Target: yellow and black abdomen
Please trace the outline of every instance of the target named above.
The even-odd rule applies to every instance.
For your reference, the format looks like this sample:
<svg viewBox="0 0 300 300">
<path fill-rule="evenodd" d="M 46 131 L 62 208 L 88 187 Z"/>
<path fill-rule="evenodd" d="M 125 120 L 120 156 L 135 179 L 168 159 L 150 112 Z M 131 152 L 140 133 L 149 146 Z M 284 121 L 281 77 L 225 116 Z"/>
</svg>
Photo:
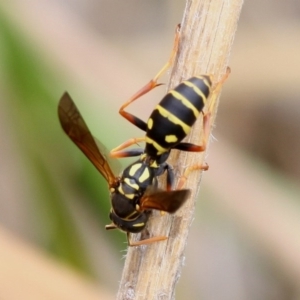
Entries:
<svg viewBox="0 0 300 300">
<path fill-rule="evenodd" d="M 205 76 L 193 77 L 188 80 L 181 83 L 174 89 L 168 92 L 168 93 L 155 108 L 147 122 L 146 143 L 146 147 L 145 151 L 149 156 L 156 157 L 168 151 L 182 141 L 187 135 L 204 107 L 211 90 L 212 83 L 210 76 Z"/>
</svg>

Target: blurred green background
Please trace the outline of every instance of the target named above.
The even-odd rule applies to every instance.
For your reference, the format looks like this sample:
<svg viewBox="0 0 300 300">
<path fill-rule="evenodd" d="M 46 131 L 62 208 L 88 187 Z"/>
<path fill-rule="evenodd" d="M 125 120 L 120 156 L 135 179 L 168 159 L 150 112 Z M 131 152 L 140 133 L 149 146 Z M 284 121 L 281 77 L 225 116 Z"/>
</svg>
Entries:
<svg viewBox="0 0 300 300">
<path fill-rule="evenodd" d="M 62 132 L 57 118 L 57 103 L 66 89 L 75 101 L 92 132 L 109 150 L 130 137 L 140 137 L 142 133 L 118 115 L 119 107 L 154 75 L 167 60 L 172 46 L 174 28 L 181 20 L 184 7 L 184 1 L 125 1 L 15 0 L 0 2 L 0 186 L 0 217 L 1 225 L 65 262 L 94 278 L 115 293 L 120 279 L 124 255 L 127 247 L 125 234 L 115 231 L 105 232 L 104 225 L 109 223 L 109 200 L 106 182 L 87 160 Z M 300 279 L 300 235 L 299 179 L 300 175 L 299 149 L 300 81 L 300 5 L 298 1 L 245 1 L 230 61 L 232 73 L 224 88 L 214 135 L 218 141 L 213 141 L 207 160 L 212 169 L 205 175 L 187 250 L 186 262 L 177 291 L 177 299 L 300 299 L 298 283 Z M 166 90 L 162 87 L 132 106 L 131 111 L 145 120 Z M 123 167 L 132 160 L 122 159 Z M 242 196 L 238 199 L 239 188 Z"/>
</svg>

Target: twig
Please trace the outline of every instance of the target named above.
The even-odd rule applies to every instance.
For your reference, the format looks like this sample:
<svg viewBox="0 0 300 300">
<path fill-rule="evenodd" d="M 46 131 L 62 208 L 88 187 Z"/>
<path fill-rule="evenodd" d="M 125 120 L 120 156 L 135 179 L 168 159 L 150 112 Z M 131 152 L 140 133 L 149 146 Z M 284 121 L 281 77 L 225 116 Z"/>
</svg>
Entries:
<svg viewBox="0 0 300 300">
<path fill-rule="evenodd" d="M 159 213 L 154 213 L 149 222 L 148 229 L 152 236 L 159 235 L 167 235 L 169 240 L 144 246 L 129 248 L 126 259 L 117 299 L 121 300 L 142 299 L 174 299 L 175 293 L 175 287 L 180 275 L 181 268 L 184 262 L 184 251 L 188 236 L 188 232 L 194 215 L 195 201 L 199 189 L 201 172 L 193 172 L 187 180 L 186 186 L 192 189 L 192 196 L 180 211 L 173 215 L 168 215 L 161 217 Z M 187 0 L 181 28 L 181 37 L 177 60 L 174 65 L 169 87 L 173 87 L 184 79 L 199 74 L 214 74 L 215 82 L 224 74 L 228 64 L 229 56 L 241 9 L 243 0 Z M 177 174 L 182 174 L 185 166 L 204 161 L 204 153 L 199 154 L 183 153 L 179 151 L 173 151 L 170 161 L 175 168 Z M 189 138 L 193 143 L 200 144 L 201 140 L 202 120 L 198 120 Z"/>
</svg>

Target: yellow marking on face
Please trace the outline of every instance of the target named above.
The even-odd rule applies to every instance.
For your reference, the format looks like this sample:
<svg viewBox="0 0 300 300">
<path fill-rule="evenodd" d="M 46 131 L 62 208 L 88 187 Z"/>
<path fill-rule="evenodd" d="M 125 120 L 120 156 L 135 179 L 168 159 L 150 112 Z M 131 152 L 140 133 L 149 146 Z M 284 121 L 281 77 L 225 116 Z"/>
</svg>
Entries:
<svg viewBox="0 0 300 300">
<path fill-rule="evenodd" d="M 126 184 L 133 188 L 133 189 L 138 190 L 139 188 L 138 184 L 137 184 L 130 182 L 130 179 L 129 178 L 125 178 L 124 181 Z"/>
<path fill-rule="evenodd" d="M 193 111 L 195 117 L 197 118 L 199 114 L 199 112 L 197 108 L 185 97 L 181 94 L 174 90 L 168 92 L 173 95 L 173 97 L 182 102 L 182 104 L 188 108 Z M 203 97 L 202 98 L 203 100 Z M 205 100 L 205 97 L 204 98 Z"/>
<path fill-rule="evenodd" d="M 183 122 L 178 118 L 165 109 L 159 105 L 156 106 L 158 107 L 156 107 L 161 115 L 166 118 L 168 119 L 173 123 L 177 125 L 181 126 L 186 135 L 188 134 L 191 128 L 191 127 L 186 124 Z"/>
<path fill-rule="evenodd" d="M 146 143 L 151 144 L 154 146 L 157 151 L 157 155 L 160 155 L 168 151 L 168 149 L 164 148 L 158 144 L 158 143 L 146 136 Z"/>
<path fill-rule="evenodd" d="M 129 175 L 132 176 L 134 176 L 137 171 L 141 166 L 143 164 L 139 163 L 135 163 L 137 164 L 132 165 L 129 171 Z"/>
<path fill-rule="evenodd" d="M 132 226 L 134 227 L 142 227 L 146 224 L 142 222 L 143 223 L 137 223 Z"/>
<path fill-rule="evenodd" d="M 173 143 L 178 141 L 178 139 L 176 135 L 169 135 L 165 136 L 165 141 L 168 143 Z"/>
<path fill-rule="evenodd" d="M 140 183 L 141 181 L 141 183 L 148 179 L 150 176 L 149 169 L 147 168 L 145 168 L 143 173 L 142 174 L 139 178 L 140 179 L 138 179 Z"/>
<path fill-rule="evenodd" d="M 153 119 L 151 118 L 150 117 L 147 123 L 147 126 L 149 130 L 151 130 L 153 126 Z"/>
</svg>

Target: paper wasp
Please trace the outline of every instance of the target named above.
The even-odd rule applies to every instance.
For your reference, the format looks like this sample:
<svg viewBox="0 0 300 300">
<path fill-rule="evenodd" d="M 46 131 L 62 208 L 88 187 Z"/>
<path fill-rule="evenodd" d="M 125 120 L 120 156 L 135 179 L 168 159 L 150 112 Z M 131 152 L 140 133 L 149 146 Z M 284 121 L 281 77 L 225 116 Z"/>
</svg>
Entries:
<svg viewBox="0 0 300 300">
<path fill-rule="evenodd" d="M 205 75 L 191 78 L 185 81 L 169 92 L 155 108 L 146 123 L 140 119 L 124 110 L 131 103 L 161 84 L 156 82 L 173 62 L 177 52 L 179 36 L 179 30 L 177 30 L 175 41 L 171 57 L 167 63 L 154 78 L 124 104 L 120 109 L 120 114 L 137 127 L 146 132 L 146 137 L 130 139 L 111 151 L 111 157 L 123 157 L 140 156 L 138 160 L 127 167 L 119 177 L 114 174 L 104 154 L 97 145 L 96 139 L 93 137 L 74 103 L 69 95 L 65 93 L 60 100 L 58 113 L 61 124 L 66 133 L 101 173 L 108 183 L 111 196 L 111 206 L 110 217 L 112 224 L 106 226 L 106 230 L 118 228 L 126 232 L 129 246 L 136 246 L 166 239 L 163 235 L 132 243 L 130 241 L 129 234 L 139 232 L 144 229 L 149 217 L 149 210 L 155 209 L 172 213 L 179 209 L 189 196 L 190 191 L 182 188 L 189 173 L 193 170 L 207 170 L 207 165 L 198 164 L 188 167 L 179 182 L 177 190 L 172 190 L 174 175 L 171 167 L 166 161 L 172 149 L 195 152 L 201 152 L 205 150 L 209 133 L 211 112 L 219 90 L 229 74 L 229 68 L 226 74 L 213 90 L 211 76 Z M 203 116 L 203 126 L 204 132 L 202 145 L 197 145 L 182 142 L 189 132 L 201 112 Z M 167 191 L 157 190 L 157 177 L 164 173 L 167 170 Z M 127 150 L 124 149 L 141 141 L 146 141 L 145 149 L 140 148 Z M 208 98 L 212 98 L 207 113 L 202 112 Z"/>
</svg>

